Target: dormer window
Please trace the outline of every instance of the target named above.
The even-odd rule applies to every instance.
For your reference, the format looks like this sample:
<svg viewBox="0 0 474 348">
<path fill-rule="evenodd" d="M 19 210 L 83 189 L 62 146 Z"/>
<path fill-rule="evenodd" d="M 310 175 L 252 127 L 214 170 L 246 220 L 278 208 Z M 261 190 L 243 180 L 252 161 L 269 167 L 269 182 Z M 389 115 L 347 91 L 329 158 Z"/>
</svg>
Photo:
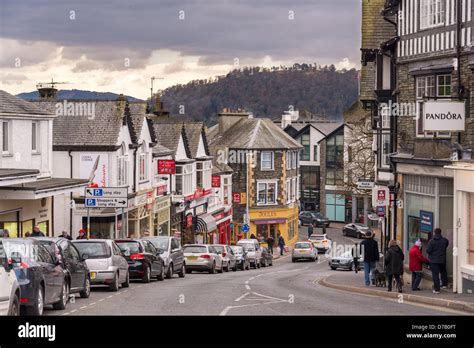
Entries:
<svg viewBox="0 0 474 348">
<path fill-rule="evenodd" d="M 196 167 L 197 175 L 197 187 L 207 189 L 211 188 L 212 174 L 212 162 L 210 161 L 200 161 L 196 163 L 197 169 Z"/>
<path fill-rule="evenodd" d="M 2 122 L 2 153 L 5 154 L 10 154 L 11 152 L 10 140 L 11 136 L 11 128 L 10 121 L 4 120 Z"/>
</svg>

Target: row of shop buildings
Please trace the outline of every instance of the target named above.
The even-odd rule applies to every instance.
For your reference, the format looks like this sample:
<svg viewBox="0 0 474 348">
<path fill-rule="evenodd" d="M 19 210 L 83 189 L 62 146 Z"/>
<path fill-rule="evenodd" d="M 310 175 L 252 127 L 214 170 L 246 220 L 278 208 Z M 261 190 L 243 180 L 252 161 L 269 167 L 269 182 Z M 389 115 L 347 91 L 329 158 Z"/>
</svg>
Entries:
<svg viewBox="0 0 474 348">
<path fill-rule="evenodd" d="M 360 104 L 369 112 L 374 136 L 375 172 L 375 186 L 373 190 L 373 204 L 385 220 L 387 238 L 397 239 L 401 244 L 405 254 L 418 238 L 422 241 L 424 249 L 433 235 L 434 228 L 440 227 L 449 241 L 447 266 L 454 292 L 472 294 L 474 286 L 474 160 L 472 153 L 474 146 L 474 110 L 471 106 L 474 98 L 474 59 L 472 48 L 473 7 L 471 1 L 443 0 L 369 0 L 362 0 L 362 65 L 360 91 Z M 425 268 L 423 278 L 430 279 L 430 272 Z"/>
</svg>

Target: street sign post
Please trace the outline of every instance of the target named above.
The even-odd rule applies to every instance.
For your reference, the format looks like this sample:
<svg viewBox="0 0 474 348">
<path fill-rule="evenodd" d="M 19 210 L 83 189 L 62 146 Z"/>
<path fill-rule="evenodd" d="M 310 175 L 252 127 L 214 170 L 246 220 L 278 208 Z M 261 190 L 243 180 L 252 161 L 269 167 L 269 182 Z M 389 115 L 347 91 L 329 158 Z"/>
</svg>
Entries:
<svg viewBox="0 0 474 348">
<path fill-rule="evenodd" d="M 128 188 L 126 187 L 118 187 L 116 188 L 86 188 L 85 191 L 85 197 L 88 198 L 127 198 L 128 196 Z"/>
<path fill-rule="evenodd" d="M 85 206 L 89 208 L 125 208 L 128 206 L 128 202 L 127 198 L 86 198 L 85 201 Z"/>
<path fill-rule="evenodd" d="M 246 234 L 249 232 L 249 226 L 248 224 L 244 224 L 243 226 L 242 224 L 242 232 Z"/>
</svg>

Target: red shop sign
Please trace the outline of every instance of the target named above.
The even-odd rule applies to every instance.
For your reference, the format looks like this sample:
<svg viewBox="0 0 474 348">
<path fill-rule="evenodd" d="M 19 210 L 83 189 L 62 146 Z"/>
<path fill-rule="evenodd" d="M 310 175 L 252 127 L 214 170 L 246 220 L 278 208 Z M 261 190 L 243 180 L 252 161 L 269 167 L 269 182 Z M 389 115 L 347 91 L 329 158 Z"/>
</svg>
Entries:
<svg viewBox="0 0 474 348">
<path fill-rule="evenodd" d="M 165 185 L 160 185 L 162 186 L 158 186 L 156 190 L 156 195 L 158 196 L 162 196 L 166 194 L 167 190 L 167 186 Z"/>
<path fill-rule="evenodd" d="M 222 212 L 220 213 L 219 213 L 215 215 L 212 216 L 216 219 L 214 220 L 220 220 L 224 218 L 225 216 L 226 215 Z"/>
<path fill-rule="evenodd" d="M 216 176 L 212 176 L 212 187 L 215 188 L 219 188 L 221 185 L 221 176 L 215 175 Z"/>
<path fill-rule="evenodd" d="M 194 215 L 190 214 L 188 215 L 187 215 L 186 219 L 187 223 L 187 227 L 191 227 L 193 224 L 193 216 Z"/>
<path fill-rule="evenodd" d="M 158 160 L 158 174 L 175 174 L 175 161 L 173 160 Z"/>
<path fill-rule="evenodd" d="M 233 196 L 233 202 L 236 203 L 240 203 L 241 201 L 241 197 L 240 193 L 237 192 L 236 194 L 234 191 Z"/>
</svg>

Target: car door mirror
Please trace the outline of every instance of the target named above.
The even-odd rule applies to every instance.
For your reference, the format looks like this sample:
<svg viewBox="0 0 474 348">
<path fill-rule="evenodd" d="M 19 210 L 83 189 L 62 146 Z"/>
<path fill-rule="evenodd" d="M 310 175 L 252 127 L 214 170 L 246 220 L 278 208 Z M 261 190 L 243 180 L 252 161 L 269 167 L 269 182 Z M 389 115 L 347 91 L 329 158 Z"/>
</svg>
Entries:
<svg viewBox="0 0 474 348">
<path fill-rule="evenodd" d="M 89 255 L 87 254 L 83 254 L 82 257 L 83 260 L 85 260 L 89 259 Z"/>
</svg>

